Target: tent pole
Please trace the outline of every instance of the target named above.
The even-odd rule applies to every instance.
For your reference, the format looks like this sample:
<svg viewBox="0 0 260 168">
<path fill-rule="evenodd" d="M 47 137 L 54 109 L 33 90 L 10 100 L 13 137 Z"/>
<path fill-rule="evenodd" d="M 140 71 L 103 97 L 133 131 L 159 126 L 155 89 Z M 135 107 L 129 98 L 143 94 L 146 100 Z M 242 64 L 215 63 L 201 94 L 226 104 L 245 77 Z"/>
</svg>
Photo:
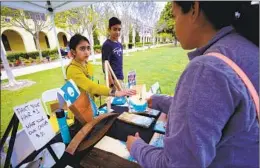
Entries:
<svg viewBox="0 0 260 168">
<path fill-rule="evenodd" d="M 61 54 L 60 47 L 58 40 L 58 38 L 55 24 L 54 17 L 54 12 L 50 12 L 52 24 L 53 26 L 53 30 L 55 38 L 56 43 L 58 50 L 60 60 L 61 64 L 61 67 L 64 79 L 66 80 L 67 79 L 64 67 L 63 59 Z"/>
<path fill-rule="evenodd" d="M 10 86 L 14 86 L 16 83 L 17 85 L 17 81 L 16 81 L 14 76 L 12 72 L 12 69 L 10 68 L 9 63 L 7 59 L 6 52 L 4 48 L 4 46 L 1 38 L 1 59 L 3 63 L 4 69 L 8 78 L 9 84 Z"/>
</svg>

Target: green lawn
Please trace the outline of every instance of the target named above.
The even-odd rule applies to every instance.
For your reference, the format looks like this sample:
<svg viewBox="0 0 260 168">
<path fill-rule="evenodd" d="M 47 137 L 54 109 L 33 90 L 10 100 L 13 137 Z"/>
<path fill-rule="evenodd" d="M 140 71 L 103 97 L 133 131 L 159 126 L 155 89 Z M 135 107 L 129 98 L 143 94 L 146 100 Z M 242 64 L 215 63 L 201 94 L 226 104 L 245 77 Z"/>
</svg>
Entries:
<svg viewBox="0 0 260 168">
<path fill-rule="evenodd" d="M 135 52 L 128 54 L 131 56 L 124 56 L 124 71 L 126 76 L 127 72 L 131 70 L 135 70 L 137 74 L 137 84 L 146 84 L 147 90 L 154 83 L 158 81 L 160 84 L 163 93 L 173 95 L 176 83 L 178 80 L 181 73 L 184 69 L 188 62 L 188 58 L 186 55 L 186 51 L 180 48 L 176 48 L 170 46 L 164 47 Z M 26 79 L 31 80 L 37 82 L 30 87 L 26 88 L 16 91 L 1 91 L 1 134 L 2 135 L 8 124 L 13 114 L 13 107 L 34 99 L 40 98 L 42 93 L 43 92 L 49 89 L 61 87 L 64 82 L 60 67 L 54 69 L 48 70 L 18 77 L 16 79 Z M 95 80 L 100 79 L 100 83 L 105 84 L 103 74 L 100 65 L 95 65 L 95 73 L 94 71 Z"/>
</svg>

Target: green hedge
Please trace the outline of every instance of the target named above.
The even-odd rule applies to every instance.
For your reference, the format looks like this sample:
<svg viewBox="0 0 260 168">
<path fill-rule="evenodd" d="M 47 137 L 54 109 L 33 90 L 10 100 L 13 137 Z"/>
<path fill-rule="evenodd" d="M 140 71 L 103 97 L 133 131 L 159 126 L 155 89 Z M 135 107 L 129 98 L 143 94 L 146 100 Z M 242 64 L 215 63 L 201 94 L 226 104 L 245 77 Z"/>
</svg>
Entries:
<svg viewBox="0 0 260 168">
<path fill-rule="evenodd" d="M 133 43 L 128 43 L 128 49 L 131 49 L 133 47 Z M 126 49 L 126 44 L 125 43 L 121 44 L 123 45 L 123 49 Z"/>
<path fill-rule="evenodd" d="M 139 42 L 136 42 L 135 45 L 137 47 L 143 47 L 143 43 Z M 144 46 L 152 45 L 154 43 L 150 42 L 146 42 L 145 44 L 144 42 Z"/>
<path fill-rule="evenodd" d="M 101 50 L 102 48 L 102 46 L 100 45 L 95 45 L 94 47 L 94 51 L 97 50 Z"/>
<path fill-rule="evenodd" d="M 28 59 L 30 58 L 35 59 L 38 57 L 39 57 L 39 52 L 37 51 L 33 51 L 35 52 L 19 52 L 11 53 L 7 53 L 7 59 L 11 62 L 15 62 L 13 61 L 17 60 L 21 58 Z M 42 52 L 42 56 L 45 57 L 48 55 L 50 56 L 51 55 L 56 54 L 58 53 L 57 49 L 52 49 L 54 50 L 43 50 Z"/>
</svg>

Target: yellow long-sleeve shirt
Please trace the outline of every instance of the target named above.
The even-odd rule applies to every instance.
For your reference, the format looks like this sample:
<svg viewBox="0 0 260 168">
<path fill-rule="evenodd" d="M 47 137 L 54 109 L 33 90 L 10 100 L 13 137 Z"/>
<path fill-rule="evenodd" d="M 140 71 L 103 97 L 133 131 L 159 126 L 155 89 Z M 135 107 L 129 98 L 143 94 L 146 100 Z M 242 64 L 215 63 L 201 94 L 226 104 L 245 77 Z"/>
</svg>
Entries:
<svg viewBox="0 0 260 168">
<path fill-rule="evenodd" d="M 91 94 L 92 95 L 97 95 L 108 96 L 109 94 L 110 89 L 107 86 L 98 84 L 94 82 L 91 80 L 93 75 L 93 66 L 89 63 L 88 63 L 84 66 L 76 61 L 74 60 L 72 60 L 71 64 L 68 66 L 66 74 L 68 80 L 71 79 L 74 81 L 79 88 L 81 92 L 85 91 Z"/>
</svg>

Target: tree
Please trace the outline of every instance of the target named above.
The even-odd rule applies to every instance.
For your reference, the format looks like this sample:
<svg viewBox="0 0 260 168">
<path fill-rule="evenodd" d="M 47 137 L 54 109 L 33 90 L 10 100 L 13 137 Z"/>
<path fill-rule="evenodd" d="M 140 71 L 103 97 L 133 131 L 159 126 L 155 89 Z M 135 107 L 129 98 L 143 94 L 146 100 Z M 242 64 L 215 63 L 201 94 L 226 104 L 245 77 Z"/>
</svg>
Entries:
<svg viewBox="0 0 260 168">
<path fill-rule="evenodd" d="M 112 4 L 109 2 L 103 2 L 102 4 L 101 2 L 100 8 L 101 6 L 101 10 L 99 10 L 100 20 L 97 24 L 97 29 L 96 29 L 98 33 L 99 34 L 104 36 L 108 38 L 109 37 L 108 30 L 109 19 L 114 16 L 115 16 L 119 17 L 115 14 L 115 10 L 113 10 Z"/>
<path fill-rule="evenodd" d="M 39 32 L 47 28 L 50 29 L 51 27 L 51 25 L 49 21 L 48 20 L 48 16 L 44 14 L 34 12 L 19 10 L 13 9 L 6 7 L 1 7 L 1 15 L 2 13 L 1 20 L 1 26 L 4 27 L 10 27 L 12 26 L 24 29 L 26 31 L 32 35 L 36 44 L 36 47 L 39 52 L 40 61 L 41 59 L 42 61 L 42 54 L 39 41 Z M 10 17 L 10 21 L 8 22 L 3 21 L 4 18 L 9 16 Z"/>
<path fill-rule="evenodd" d="M 55 24 L 56 26 L 65 30 L 71 35 L 73 35 L 77 33 L 82 34 L 87 30 L 87 22 L 84 16 L 85 12 L 84 10 L 87 8 L 75 8 L 77 9 L 73 9 L 62 12 L 55 14 Z"/>
<path fill-rule="evenodd" d="M 132 16 L 133 12 L 132 8 L 134 4 L 133 2 L 111 2 L 117 16 L 117 17 L 121 18 L 122 24 L 122 31 L 121 29 L 122 39 L 123 39 L 122 42 L 126 44 L 126 49 L 128 49 L 129 37 L 130 30 L 130 26 L 132 22 L 133 18 Z"/>
<path fill-rule="evenodd" d="M 100 45 L 100 40 L 99 42 L 98 35 L 99 35 L 97 29 L 95 27 L 95 30 L 93 34 L 94 40 L 94 44 L 96 45 Z"/>
<path fill-rule="evenodd" d="M 157 21 L 159 18 L 159 12 L 158 7 L 155 2 L 136 2 L 134 6 L 135 14 L 136 14 L 135 17 L 138 21 L 136 22 L 139 26 L 143 36 L 143 46 L 144 44 L 144 33 L 147 31 L 151 32 L 154 40 L 156 33 L 155 35 L 155 30 Z"/>
<path fill-rule="evenodd" d="M 42 60 L 42 55 L 39 43 L 39 32 L 44 29 L 49 27 L 50 25 L 47 20 L 46 15 L 37 13 L 20 10 L 16 10 L 6 7 L 1 7 L 1 26 L 4 27 L 9 27 L 13 26 L 16 27 L 21 28 L 30 33 L 33 37 L 35 42 L 36 42 L 36 46 L 39 51 L 40 60 L 41 58 Z M 8 62 L 4 48 L 4 47 L 1 39 L 1 59 L 8 78 L 8 85 L 12 87 L 20 85 L 20 82 L 16 81 Z M 8 18 L 8 23 L 6 20 L 7 16 Z"/>
<path fill-rule="evenodd" d="M 135 40 L 136 42 L 140 42 L 140 38 L 139 33 L 140 32 L 136 31 L 136 35 Z"/>
<path fill-rule="evenodd" d="M 173 37 L 175 37 L 175 20 L 173 19 L 172 8 L 172 2 L 168 2 L 164 8 L 160 16 L 160 18 L 158 22 L 158 25 L 162 25 L 162 24 L 165 26 L 161 27 L 160 33 L 163 32 L 172 34 Z"/>
<path fill-rule="evenodd" d="M 56 15 L 55 22 L 58 28 L 59 27 L 68 30 L 71 35 L 77 33 L 83 34 L 86 33 L 89 39 L 91 47 L 91 55 L 94 57 L 93 61 L 95 64 L 94 49 L 94 32 L 97 26 L 96 26 L 100 20 L 100 15 L 98 14 L 100 9 L 99 4 L 100 6 L 100 3 L 96 3 L 89 6 L 84 6 L 63 12 Z"/>
<path fill-rule="evenodd" d="M 133 43 L 132 39 L 133 37 L 133 31 L 131 26 L 129 36 L 129 43 Z"/>
</svg>

